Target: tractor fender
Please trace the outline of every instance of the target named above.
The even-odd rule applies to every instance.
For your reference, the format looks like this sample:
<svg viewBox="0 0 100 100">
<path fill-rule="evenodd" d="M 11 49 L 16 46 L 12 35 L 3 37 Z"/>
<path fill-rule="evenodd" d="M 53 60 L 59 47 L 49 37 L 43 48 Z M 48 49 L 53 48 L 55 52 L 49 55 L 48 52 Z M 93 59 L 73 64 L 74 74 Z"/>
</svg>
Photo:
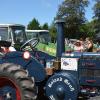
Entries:
<svg viewBox="0 0 100 100">
<path fill-rule="evenodd" d="M 2 57 L 2 61 L 0 62 L 4 62 L 17 64 L 22 66 L 24 70 L 25 69 L 26 69 L 31 77 L 33 76 L 35 78 L 35 82 L 40 82 L 44 80 L 46 76 L 46 74 L 45 70 L 43 66 L 37 59 L 32 56 L 31 55 L 30 59 L 26 60 L 23 58 L 23 52 L 13 51 L 15 52 L 11 52 L 4 55 L 6 56 Z"/>
<path fill-rule="evenodd" d="M 79 86 L 78 83 L 77 79 L 71 74 L 66 72 L 60 72 L 58 73 L 54 74 L 56 75 L 51 76 L 47 82 L 46 87 L 46 96 L 51 100 L 77 100 L 78 90 L 79 90 L 78 87 Z"/>
</svg>

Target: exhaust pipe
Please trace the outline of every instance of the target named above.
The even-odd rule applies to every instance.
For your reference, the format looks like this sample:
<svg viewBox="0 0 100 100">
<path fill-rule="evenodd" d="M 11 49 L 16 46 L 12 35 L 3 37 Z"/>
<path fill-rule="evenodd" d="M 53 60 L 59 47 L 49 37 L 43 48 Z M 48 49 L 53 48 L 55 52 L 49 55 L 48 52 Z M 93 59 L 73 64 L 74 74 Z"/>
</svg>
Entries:
<svg viewBox="0 0 100 100">
<path fill-rule="evenodd" d="M 57 50 L 56 56 L 57 58 L 61 58 L 63 52 L 65 52 L 65 46 L 64 33 L 64 28 L 63 30 L 64 26 L 64 22 L 65 24 L 64 20 L 58 20 L 54 23 L 56 23 L 57 31 L 57 48 L 56 52 Z"/>
</svg>

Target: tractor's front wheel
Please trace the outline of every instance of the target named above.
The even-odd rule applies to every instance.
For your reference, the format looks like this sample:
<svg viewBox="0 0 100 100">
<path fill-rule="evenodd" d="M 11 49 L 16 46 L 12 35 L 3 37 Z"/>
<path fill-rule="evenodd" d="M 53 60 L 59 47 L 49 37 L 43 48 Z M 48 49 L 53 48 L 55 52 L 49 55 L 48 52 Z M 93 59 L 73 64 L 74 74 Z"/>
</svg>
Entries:
<svg viewBox="0 0 100 100">
<path fill-rule="evenodd" d="M 3 63 L 5 64 L 0 64 L 0 100 L 7 100 L 5 99 L 10 100 L 36 100 L 37 95 L 37 91 L 35 85 L 34 79 L 30 77 L 29 76 L 27 71 L 23 69 L 21 69 L 23 68 L 19 65 L 8 63 Z"/>
</svg>

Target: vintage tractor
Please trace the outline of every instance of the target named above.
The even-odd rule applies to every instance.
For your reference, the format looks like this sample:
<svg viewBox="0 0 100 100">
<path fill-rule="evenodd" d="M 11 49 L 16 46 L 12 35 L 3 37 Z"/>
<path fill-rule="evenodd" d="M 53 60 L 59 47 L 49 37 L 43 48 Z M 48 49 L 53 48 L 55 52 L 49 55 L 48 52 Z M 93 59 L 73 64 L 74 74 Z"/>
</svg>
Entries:
<svg viewBox="0 0 100 100">
<path fill-rule="evenodd" d="M 46 96 L 51 100 L 80 100 L 78 99 L 87 100 L 100 100 L 100 66 L 99 68 L 100 62 L 100 53 L 86 52 L 78 53 L 80 52 L 72 52 L 68 53 L 64 52 L 64 37 L 63 28 L 64 22 L 60 21 L 57 21 L 57 28 L 58 32 L 57 43 L 57 56 L 56 60 L 53 61 L 53 65 L 47 70 L 54 69 L 50 72 L 52 72 L 52 74 L 49 78 L 46 83 L 46 89 L 45 87 L 46 92 Z"/>
<path fill-rule="evenodd" d="M 0 33 L 1 37 L 0 47 L 1 45 L 0 64 L 0 99 L 3 100 L 10 100 L 8 99 L 17 100 L 35 100 L 37 96 L 38 94 L 38 96 L 37 100 L 44 100 L 45 98 L 41 96 L 46 96 L 47 98 L 45 99 L 56 100 L 76 100 L 80 99 L 87 100 L 85 99 L 96 100 L 100 100 L 100 70 L 99 65 L 100 61 L 100 53 L 96 53 L 90 52 L 91 53 L 86 52 L 82 53 L 73 52 L 71 53 L 65 52 L 64 41 L 64 32 L 63 30 L 64 22 L 61 20 L 58 21 L 56 21 L 57 25 L 57 34 L 58 32 L 57 39 L 57 47 L 56 56 L 49 55 L 49 54 L 45 52 L 39 51 L 37 49 L 33 49 L 37 46 L 39 39 L 34 38 L 27 41 L 26 40 L 24 31 L 24 27 L 22 25 L 19 29 L 18 27 L 20 26 L 15 27 L 17 26 L 9 25 L 9 29 L 11 30 L 6 32 L 8 32 L 5 37 L 4 34 L 7 33 L 3 30 L 7 27 L 1 27 L 0 29 L 2 30 Z M 11 52 L 9 49 L 10 45 L 11 46 L 15 47 L 16 51 Z M 6 52 L 2 50 L 4 46 L 5 47 L 7 48 Z M 29 46 L 33 50 L 29 51 L 31 52 L 25 51 L 29 49 Z M 7 38 L 10 37 L 14 37 L 10 39 Z M 18 29 L 19 30 L 15 32 L 16 29 Z"/>
</svg>

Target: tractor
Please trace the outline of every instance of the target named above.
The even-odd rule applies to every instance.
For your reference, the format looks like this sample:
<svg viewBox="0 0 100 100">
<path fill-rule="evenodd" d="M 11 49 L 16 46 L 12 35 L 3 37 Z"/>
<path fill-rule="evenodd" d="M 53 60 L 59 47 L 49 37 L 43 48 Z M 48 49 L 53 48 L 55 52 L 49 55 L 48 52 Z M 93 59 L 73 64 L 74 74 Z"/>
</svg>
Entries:
<svg viewBox="0 0 100 100">
<path fill-rule="evenodd" d="M 32 55 L 35 55 L 31 52 L 26 51 L 28 50 L 24 50 L 24 47 L 28 45 L 32 49 L 35 47 L 38 42 L 37 38 L 36 40 L 35 38 L 28 41 L 27 41 L 25 33 L 25 26 L 18 24 L 0 24 L 0 100 L 34 100 L 37 98 L 37 94 L 38 90 L 36 84 L 35 86 L 35 82 L 40 82 L 44 80 L 46 76 L 46 74 L 42 64 Z M 12 49 L 13 48 L 15 49 Z"/>
<path fill-rule="evenodd" d="M 4 25 L 4 28 L 1 24 L 0 30 L 1 28 L 0 37 L 0 45 L 1 49 L 0 56 L 0 100 L 36 100 L 34 99 L 41 100 L 47 99 L 54 100 L 76 100 L 80 99 L 87 100 L 100 100 L 100 70 L 99 66 L 100 62 L 100 53 L 86 52 L 78 53 L 80 52 L 65 52 L 64 33 L 63 26 L 64 28 L 64 21 L 60 20 L 59 20 L 57 21 L 56 22 L 58 35 L 57 36 L 56 52 L 56 56 L 50 55 L 47 53 L 40 50 L 40 52 L 36 47 L 39 42 L 39 38 L 33 38 L 29 40 L 26 39 L 25 31 L 25 27 L 20 25 Z M 15 50 L 10 52 L 9 48 L 14 46 Z"/>
<path fill-rule="evenodd" d="M 46 83 L 46 89 L 45 87 L 46 92 L 46 96 L 51 100 L 100 100 L 100 64 L 100 53 L 98 52 L 65 52 L 64 34 L 63 28 L 64 24 L 64 21 L 60 20 L 56 22 L 57 24 L 57 51 L 56 60 L 53 61 L 53 66 L 49 67 L 52 69 L 53 69 L 52 74 L 49 78 Z"/>
</svg>

